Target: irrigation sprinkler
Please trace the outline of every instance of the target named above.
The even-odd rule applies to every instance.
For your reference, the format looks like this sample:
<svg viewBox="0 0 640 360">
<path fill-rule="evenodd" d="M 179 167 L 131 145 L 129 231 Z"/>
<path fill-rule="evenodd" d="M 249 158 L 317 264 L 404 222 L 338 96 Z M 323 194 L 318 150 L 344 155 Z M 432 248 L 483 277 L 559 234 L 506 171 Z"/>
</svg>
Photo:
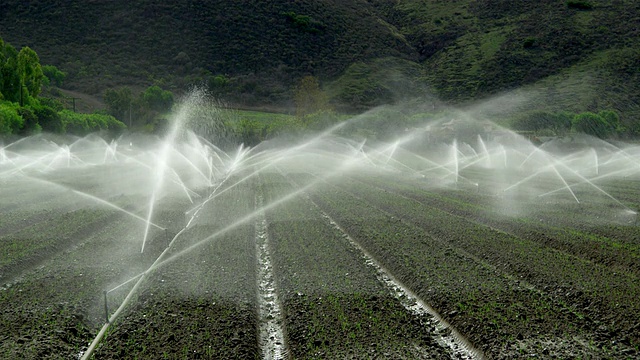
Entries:
<svg viewBox="0 0 640 360">
<path fill-rule="evenodd" d="M 109 313 L 108 309 L 107 296 L 108 293 L 105 289 L 103 292 L 104 296 L 104 300 L 105 316 L 106 323 L 109 323 Z"/>
</svg>

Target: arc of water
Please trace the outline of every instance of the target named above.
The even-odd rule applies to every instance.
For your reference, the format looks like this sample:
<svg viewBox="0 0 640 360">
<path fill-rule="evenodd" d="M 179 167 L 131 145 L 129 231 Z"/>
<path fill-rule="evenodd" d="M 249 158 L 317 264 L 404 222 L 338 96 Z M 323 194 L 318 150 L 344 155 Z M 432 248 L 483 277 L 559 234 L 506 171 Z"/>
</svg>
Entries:
<svg viewBox="0 0 640 360">
<path fill-rule="evenodd" d="M 300 153 L 300 151 L 311 146 L 324 137 L 343 125 L 339 126 L 335 126 L 321 133 L 304 143 L 299 144 L 281 151 L 277 151 L 271 155 L 258 162 L 247 164 L 247 166 L 256 166 L 262 163 L 265 164 L 252 172 L 235 183 L 226 187 L 221 191 L 217 191 L 209 198 L 205 201 L 209 201 L 223 194 L 251 178 L 260 172 L 288 158 L 288 155 Z M 243 156 L 242 146 L 238 151 L 234 159 L 235 167 L 231 165 L 227 171 L 227 175 L 223 181 L 216 187 L 216 191 L 229 178 L 229 174 L 235 170 L 239 164 Z M 255 158 L 261 154 L 255 154 L 249 158 Z M 187 211 L 187 214 L 192 213 L 195 208 Z"/>
<path fill-rule="evenodd" d="M 396 151 L 398 146 L 398 142 L 394 142 L 390 147 L 390 151 L 387 152 L 389 153 L 385 162 L 385 165 L 387 165 L 392 157 Z"/>
<path fill-rule="evenodd" d="M 175 154 L 184 160 L 185 160 L 188 165 L 200 176 L 206 181 L 209 186 L 211 185 L 210 178 L 205 175 L 200 168 L 199 168 L 187 157 L 179 151 L 175 150 L 173 153 Z"/>
<path fill-rule="evenodd" d="M 51 185 L 70 191 L 80 196 L 87 198 L 96 202 L 107 206 L 122 212 L 132 217 L 142 221 L 148 224 L 148 226 L 152 226 L 156 228 L 161 230 L 165 230 L 165 228 L 152 222 L 147 222 L 147 220 L 142 217 L 119 206 L 106 200 L 79 190 L 74 189 L 67 186 L 56 183 L 52 181 L 26 175 L 22 175 L 31 180 L 42 182 Z"/>
<path fill-rule="evenodd" d="M 586 183 L 588 184 L 612 200 L 620 205 L 627 210 L 635 214 L 636 212 L 625 205 L 619 200 L 614 197 L 603 189 L 588 179 L 578 173 L 567 167 L 565 167 L 583 181 L 578 184 Z M 557 192 L 557 190 L 556 190 L 540 195 L 541 196 L 545 196 Z M 559 165 L 564 166 L 564 163 Z M 600 179 L 605 176 L 601 176 Z M 593 180 L 596 178 L 592 179 Z"/>
<path fill-rule="evenodd" d="M 508 167 L 508 158 L 506 148 L 503 146 L 505 145 L 500 144 L 498 147 L 500 151 L 499 155 L 500 154 L 502 154 L 503 166 L 506 170 Z"/>
<path fill-rule="evenodd" d="M 110 157 L 112 160 L 117 161 L 117 147 L 118 143 L 114 140 L 112 140 L 110 144 L 106 146 L 103 160 L 103 164 L 107 164 L 107 159 Z"/>
<path fill-rule="evenodd" d="M 190 202 L 193 203 L 193 200 L 190 193 L 192 193 L 196 196 L 198 196 L 198 194 L 187 187 L 184 183 L 179 175 L 174 169 L 170 168 L 169 169 L 170 171 L 173 176 L 176 180 L 175 181 L 181 188 L 187 197 Z"/>
<path fill-rule="evenodd" d="M 373 161 L 363 149 L 362 147 L 365 143 L 363 141 L 357 148 L 349 143 L 348 145 L 353 151 L 353 156 L 359 155 L 370 165 L 375 167 L 376 165 Z"/>
<path fill-rule="evenodd" d="M 538 147 L 533 146 L 533 151 L 531 151 L 517 168 L 522 169 L 527 162 L 535 155 L 539 153 L 543 155 L 544 159 L 547 160 L 548 156 L 545 151 Z M 525 153 L 520 151 L 516 149 L 512 149 L 515 151 L 519 153 L 524 155 Z"/>
<path fill-rule="evenodd" d="M 147 224 L 151 221 L 154 211 L 156 199 L 158 194 L 163 187 L 169 152 L 176 137 L 177 136 L 180 125 L 189 112 L 188 106 L 183 105 L 180 110 L 175 120 L 167 137 L 164 141 L 158 159 L 157 157 L 155 176 L 156 181 L 154 185 L 151 193 L 147 218 Z M 144 232 L 141 249 L 142 254 L 149 234 L 149 226 L 147 225 Z"/>
<path fill-rule="evenodd" d="M 215 154 L 219 157 L 220 159 L 219 154 L 221 154 L 227 157 L 227 161 L 231 159 L 230 156 L 223 151 L 218 147 L 209 141 L 202 137 L 195 134 L 194 134 L 196 138 L 200 141 L 204 143 L 212 149 L 213 149 Z M 220 160 L 222 164 L 224 162 L 221 158 Z"/>
<path fill-rule="evenodd" d="M 565 187 L 571 194 L 577 203 L 580 203 L 579 199 L 577 197 L 574 192 L 564 178 L 559 172 L 555 166 L 552 166 L 552 168 L 557 175 L 563 183 L 565 186 Z"/>
<path fill-rule="evenodd" d="M 487 162 L 486 166 L 489 168 L 490 168 L 493 166 L 490 154 L 484 141 L 483 140 L 481 135 L 479 133 L 478 136 L 478 142 L 480 147 L 482 151 L 485 155 Z"/>
<path fill-rule="evenodd" d="M 147 223 L 150 223 L 154 212 L 154 208 L 157 196 L 163 185 L 166 166 L 166 158 L 169 145 L 165 144 L 162 150 L 155 176 L 156 180 L 150 197 L 148 213 L 147 214 Z M 145 246 L 149 233 L 149 226 L 146 226 L 143 237 L 141 249 L 141 253 L 143 253 Z"/>
<path fill-rule="evenodd" d="M 454 139 L 452 144 L 453 160 L 454 169 L 453 173 L 455 177 L 454 181 L 456 184 L 458 183 L 459 171 L 458 148 L 457 143 L 457 139 Z"/>
</svg>

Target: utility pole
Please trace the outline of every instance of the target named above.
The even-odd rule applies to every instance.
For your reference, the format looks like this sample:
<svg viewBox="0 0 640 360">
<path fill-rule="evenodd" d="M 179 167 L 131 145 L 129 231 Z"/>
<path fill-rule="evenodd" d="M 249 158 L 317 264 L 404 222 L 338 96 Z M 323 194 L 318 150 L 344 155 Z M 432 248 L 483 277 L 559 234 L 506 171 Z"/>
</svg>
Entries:
<svg viewBox="0 0 640 360">
<path fill-rule="evenodd" d="M 76 99 L 80 99 L 81 98 L 71 97 L 67 97 L 67 99 L 71 99 L 72 101 L 73 107 L 73 111 L 74 113 L 77 112 L 76 109 Z"/>
</svg>

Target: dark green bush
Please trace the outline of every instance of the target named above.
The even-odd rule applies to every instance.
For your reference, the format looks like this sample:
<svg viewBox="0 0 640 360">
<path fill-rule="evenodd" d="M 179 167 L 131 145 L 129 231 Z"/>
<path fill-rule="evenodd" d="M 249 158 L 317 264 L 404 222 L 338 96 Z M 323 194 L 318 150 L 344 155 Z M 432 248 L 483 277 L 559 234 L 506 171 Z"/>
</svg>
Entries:
<svg viewBox="0 0 640 360">
<path fill-rule="evenodd" d="M 62 86 L 62 84 L 66 76 L 66 74 L 54 66 L 50 65 L 46 65 L 42 67 L 42 69 L 44 76 L 48 79 L 49 83 L 54 85 L 58 87 Z"/>
<path fill-rule="evenodd" d="M 31 108 L 27 107 L 22 107 L 17 110 L 18 114 L 22 117 L 23 121 L 23 125 L 19 132 L 20 135 L 30 135 L 38 133 L 42 130 L 38 122 L 38 117 Z"/>
<path fill-rule="evenodd" d="M 0 101 L 0 134 L 15 134 L 23 127 L 24 121 L 18 112 L 19 107 L 17 103 L 10 102 L 6 101 Z"/>
<path fill-rule="evenodd" d="M 64 104 L 60 101 L 56 99 L 40 97 L 38 100 L 39 100 L 40 106 L 50 108 L 57 112 L 58 111 L 60 111 L 64 109 Z M 34 109 L 38 107 L 39 106 L 35 106 Z"/>
<path fill-rule="evenodd" d="M 47 132 L 56 133 L 63 133 L 65 129 L 63 124 L 62 119 L 58 111 L 61 110 L 50 106 L 42 105 L 41 101 L 41 106 L 37 106 L 33 108 L 34 112 L 38 118 L 38 122 L 43 131 Z"/>
<path fill-rule="evenodd" d="M 566 3 L 568 8 L 572 9 L 585 10 L 591 10 L 593 9 L 593 5 L 589 2 L 584 0 L 567 0 Z"/>
<path fill-rule="evenodd" d="M 571 128 L 574 114 L 565 112 L 553 112 L 540 110 L 520 114 L 512 123 L 512 128 L 521 131 L 533 131 L 540 134 L 542 132 L 554 135 L 561 136 L 567 133 Z"/>
<path fill-rule="evenodd" d="M 523 48 L 527 49 L 530 48 L 534 47 L 534 46 L 536 43 L 537 39 L 533 37 L 527 37 L 523 42 Z"/>
<path fill-rule="evenodd" d="M 64 110 L 59 113 L 61 117 L 64 129 L 67 133 L 82 136 L 94 132 L 105 130 L 116 132 L 124 130 L 127 126 L 110 115 L 100 114 L 96 113 L 92 114 L 76 113 L 69 110 Z"/>
<path fill-rule="evenodd" d="M 575 116 L 572 122 L 574 131 L 580 132 L 603 139 L 609 137 L 616 129 L 603 117 L 597 114 L 589 112 L 584 112 Z"/>
<path fill-rule="evenodd" d="M 282 13 L 287 19 L 287 21 L 291 23 L 296 27 L 306 32 L 313 33 L 319 33 L 323 27 L 323 24 L 311 18 L 310 16 L 297 14 L 292 11 Z"/>
</svg>

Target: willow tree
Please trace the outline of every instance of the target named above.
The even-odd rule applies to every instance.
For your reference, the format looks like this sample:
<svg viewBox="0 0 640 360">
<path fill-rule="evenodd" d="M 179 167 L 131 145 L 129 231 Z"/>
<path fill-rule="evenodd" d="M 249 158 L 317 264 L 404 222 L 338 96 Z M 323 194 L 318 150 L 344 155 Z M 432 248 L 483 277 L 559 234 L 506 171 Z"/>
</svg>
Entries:
<svg viewBox="0 0 640 360">
<path fill-rule="evenodd" d="M 18 54 L 17 59 L 17 68 L 21 86 L 23 86 L 21 98 L 21 104 L 23 104 L 26 96 L 30 96 L 34 98 L 38 96 L 41 90 L 42 81 L 44 76 L 40 63 L 39 58 L 35 51 L 28 47 L 23 47 Z"/>
<path fill-rule="evenodd" d="M 14 102 L 18 102 L 20 99 L 20 80 L 17 68 L 17 57 L 18 53 L 14 47 L 0 39 L 0 92 L 4 100 Z"/>
</svg>

